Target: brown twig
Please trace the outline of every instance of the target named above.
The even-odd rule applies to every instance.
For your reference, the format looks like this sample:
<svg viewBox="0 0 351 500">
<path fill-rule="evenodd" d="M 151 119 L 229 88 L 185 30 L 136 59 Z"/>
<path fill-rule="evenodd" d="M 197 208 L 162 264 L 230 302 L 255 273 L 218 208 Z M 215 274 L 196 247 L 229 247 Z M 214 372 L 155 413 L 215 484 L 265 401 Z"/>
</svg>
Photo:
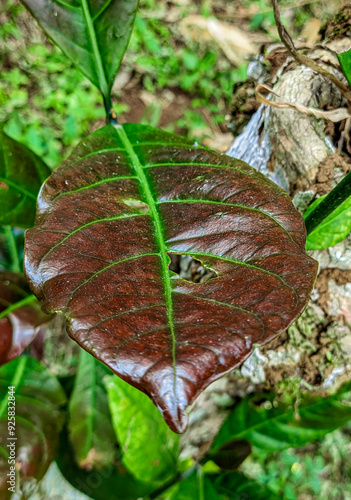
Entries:
<svg viewBox="0 0 351 500">
<path fill-rule="evenodd" d="M 256 99 L 259 103 L 271 106 L 277 108 L 293 109 L 302 113 L 319 118 L 329 120 L 336 123 L 345 120 L 350 120 L 351 116 L 346 108 L 339 108 L 332 110 L 325 111 L 314 108 L 304 106 L 302 104 L 285 101 L 283 101 L 279 95 L 274 92 L 271 88 L 264 84 L 258 84 L 255 90 Z M 262 89 L 278 97 L 282 101 L 273 102 L 265 97 L 261 92 Z"/>
<path fill-rule="evenodd" d="M 277 0 L 272 0 L 273 11 L 279 35 L 281 40 L 289 52 L 294 58 L 298 63 L 306 66 L 328 78 L 336 85 L 342 94 L 347 100 L 351 104 L 351 92 L 349 88 L 345 85 L 333 74 L 320 65 L 315 61 L 309 57 L 305 55 L 298 52 L 291 37 L 282 23 L 279 9 Z"/>
</svg>

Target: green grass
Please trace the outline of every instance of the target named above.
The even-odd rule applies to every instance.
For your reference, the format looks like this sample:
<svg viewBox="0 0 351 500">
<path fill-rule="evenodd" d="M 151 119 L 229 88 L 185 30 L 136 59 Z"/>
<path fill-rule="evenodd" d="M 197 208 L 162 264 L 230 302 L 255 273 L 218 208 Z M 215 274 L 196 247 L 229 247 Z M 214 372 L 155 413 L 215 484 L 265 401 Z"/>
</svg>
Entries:
<svg viewBox="0 0 351 500">
<path fill-rule="evenodd" d="M 243 464 L 241 468 L 247 475 L 265 484 L 285 500 L 351 500 L 351 449 L 350 436 L 351 426 L 345 429 L 335 431 L 329 434 L 322 441 L 297 449 L 289 449 L 279 453 L 267 454 L 256 451 Z"/>
<path fill-rule="evenodd" d="M 0 73 L 0 121 L 9 135 L 24 143 L 44 159 L 50 167 L 55 167 L 60 163 L 65 152 L 73 148 L 81 137 L 88 133 L 91 122 L 105 117 L 98 92 L 71 65 L 60 51 L 50 43 L 45 41 L 36 24 L 18 3 L 11 0 L 7 0 L 1 9 L 6 21 L 0 28 L 0 58 L 3 62 Z"/>
<path fill-rule="evenodd" d="M 49 42 L 23 7 L 15 0 L 6 0 L 0 9 L 5 21 L 0 27 L 0 57 L 4 62 L 0 70 L 0 122 L 11 137 L 27 145 L 43 158 L 51 168 L 56 167 L 70 152 L 80 139 L 104 123 L 104 112 L 99 93 L 71 64 L 57 47 Z M 234 69 L 215 43 L 188 42 L 180 35 L 177 23 L 166 23 L 161 19 L 165 4 L 151 0 L 143 0 L 123 66 L 124 70 L 133 72 L 138 80 L 138 86 L 151 94 L 169 89 L 189 95 L 190 109 L 184 109 L 183 117 L 167 124 L 167 130 L 181 132 L 188 136 L 200 139 L 211 135 L 212 125 L 223 123 L 232 95 L 234 82 L 246 79 L 246 65 Z M 160 105 L 147 106 L 142 122 L 159 126 L 162 110 Z M 130 109 L 117 93 L 114 97 L 114 107 L 119 116 Z M 183 7 L 178 10 L 181 19 L 190 13 L 202 11 L 201 7 L 196 9 Z M 208 109 L 211 117 L 205 119 L 201 109 Z"/>
</svg>

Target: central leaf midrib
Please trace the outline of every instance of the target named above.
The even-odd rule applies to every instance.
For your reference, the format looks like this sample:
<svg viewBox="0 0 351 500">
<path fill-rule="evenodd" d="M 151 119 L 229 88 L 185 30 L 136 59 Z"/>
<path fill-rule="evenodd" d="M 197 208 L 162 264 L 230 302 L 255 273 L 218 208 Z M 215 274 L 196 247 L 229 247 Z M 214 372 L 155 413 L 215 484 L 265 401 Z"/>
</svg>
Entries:
<svg viewBox="0 0 351 500">
<path fill-rule="evenodd" d="M 93 56 L 96 64 L 97 75 L 99 82 L 100 89 L 105 99 L 107 99 L 109 95 L 109 90 L 106 75 L 101 56 L 96 35 L 93 20 L 89 9 L 88 0 L 81 0 L 82 9 L 84 18 L 85 19 L 89 35 L 93 52 Z"/>
<path fill-rule="evenodd" d="M 150 213 L 153 223 L 155 231 L 155 237 L 159 252 L 161 261 L 163 282 L 165 290 L 165 294 L 167 313 L 168 324 L 171 332 L 172 348 L 173 376 L 173 392 L 176 393 L 176 339 L 173 321 L 173 312 L 172 289 L 168 266 L 167 248 L 165 242 L 164 234 L 160 217 L 157 209 L 157 205 L 152 193 L 142 165 L 124 129 L 121 125 L 116 125 L 115 129 L 127 152 L 132 162 L 133 167 L 141 185 L 145 198 L 146 203 L 149 205 Z"/>
</svg>

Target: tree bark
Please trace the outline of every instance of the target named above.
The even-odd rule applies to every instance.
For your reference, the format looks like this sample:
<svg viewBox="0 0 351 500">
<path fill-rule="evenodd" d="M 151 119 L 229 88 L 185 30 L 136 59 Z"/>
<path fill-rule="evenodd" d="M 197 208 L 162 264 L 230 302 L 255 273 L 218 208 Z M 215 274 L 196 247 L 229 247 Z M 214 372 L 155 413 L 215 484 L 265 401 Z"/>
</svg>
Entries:
<svg viewBox="0 0 351 500">
<path fill-rule="evenodd" d="M 190 427 L 183 439 L 183 455 L 196 457 L 204 453 L 236 398 L 264 389 L 272 389 L 278 392 L 294 391 L 301 387 L 308 391 L 326 394 L 351 377 L 351 239 L 350 235 L 346 240 L 329 249 L 310 253 L 320 264 L 319 274 L 310 302 L 302 316 L 284 333 L 267 345 L 256 349 L 251 357 L 238 369 L 208 387 L 190 409 Z M 348 123 L 334 124 L 293 110 L 271 108 L 261 105 L 252 117 L 245 129 L 233 142 L 227 154 L 245 161 L 266 175 L 289 192 L 295 205 L 302 213 L 316 196 L 329 192 L 351 168 L 351 158 L 343 152 L 349 145 L 347 131 Z M 273 74 L 267 74 L 262 64 L 255 61 L 248 73 L 259 75 L 254 84 L 270 82 L 275 92 L 282 100 L 324 110 L 345 107 L 346 101 L 334 84 L 321 75 L 304 66 L 298 66 L 282 46 L 267 52 Z M 308 55 L 323 64 L 339 78 L 345 81 L 333 50 L 344 50 L 350 46 L 350 39 L 344 38 L 316 47 Z M 277 69 L 277 59 L 281 64 Z M 272 96 L 273 102 L 279 98 Z"/>
</svg>

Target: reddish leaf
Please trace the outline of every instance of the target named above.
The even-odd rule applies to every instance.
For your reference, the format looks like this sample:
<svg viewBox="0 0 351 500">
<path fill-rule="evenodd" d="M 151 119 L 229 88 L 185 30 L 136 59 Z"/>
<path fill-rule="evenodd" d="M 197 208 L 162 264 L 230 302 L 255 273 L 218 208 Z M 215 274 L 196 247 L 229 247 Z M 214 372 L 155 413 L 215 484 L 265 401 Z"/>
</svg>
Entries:
<svg viewBox="0 0 351 500">
<path fill-rule="evenodd" d="M 10 466 L 16 468 L 16 486 L 20 492 L 22 483 L 31 478 L 41 479 L 55 456 L 59 435 L 65 417 L 61 409 L 66 401 L 66 396 L 58 380 L 38 361 L 26 356 L 22 356 L 0 368 L 0 498 L 4 500 L 10 496 L 9 487 L 13 485 L 6 482 L 10 479 Z"/>
<path fill-rule="evenodd" d="M 29 295 L 30 291 L 23 275 L 9 271 L 0 271 L 0 365 L 5 363 L 21 355 L 23 352 L 35 338 L 45 327 L 41 325 L 51 319 L 47 315 L 43 313 L 34 295 Z"/>
<path fill-rule="evenodd" d="M 47 311 L 63 311 L 67 317 L 71 336 L 82 346 L 107 365 L 122 378 L 149 395 L 174 431 L 181 432 L 186 428 L 185 408 L 207 385 L 239 365 L 251 354 L 253 343 L 264 344 L 284 330 L 300 315 L 306 304 L 316 276 L 317 263 L 305 254 L 305 230 L 303 220 L 284 191 L 245 163 L 194 145 L 182 138 L 144 126 L 104 127 L 85 139 L 66 162 L 50 176 L 39 196 L 36 228 L 27 231 L 25 267 L 33 291 L 44 303 Z M 189 254 L 218 275 L 203 284 L 182 280 L 168 269 L 169 253 Z"/>
</svg>

